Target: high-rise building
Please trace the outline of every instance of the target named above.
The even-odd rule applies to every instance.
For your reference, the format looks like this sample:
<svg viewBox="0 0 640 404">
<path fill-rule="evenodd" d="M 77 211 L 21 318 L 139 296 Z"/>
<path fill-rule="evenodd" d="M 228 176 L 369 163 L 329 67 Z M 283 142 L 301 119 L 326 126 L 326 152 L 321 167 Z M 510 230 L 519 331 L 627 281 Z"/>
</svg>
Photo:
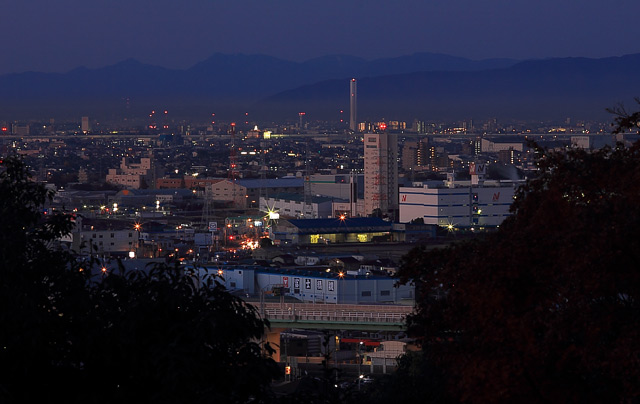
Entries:
<svg viewBox="0 0 640 404">
<path fill-rule="evenodd" d="M 81 131 L 86 134 L 87 133 L 90 131 L 90 126 L 89 117 L 85 116 L 84 115 L 81 119 Z"/>
<path fill-rule="evenodd" d="M 416 142 L 406 142 L 403 144 L 401 160 L 403 170 L 415 170 L 421 167 L 428 167 L 431 163 L 430 151 L 428 145 L 428 139 L 424 138 Z"/>
<path fill-rule="evenodd" d="M 349 127 L 351 131 L 356 132 L 358 128 L 357 127 L 357 83 L 355 78 L 352 78 L 350 82 L 350 125 Z"/>
<path fill-rule="evenodd" d="M 417 145 L 416 156 L 416 165 L 420 167 L 429 166 L 430 156 L 428 150 L 428 139 L 425 138 L 420 140 Z"/>
<path fill-rule="evenodd" d="M 397 161 L 398 149 L 396 136 L 384 132 L 380 133 L 370 133 L 364 135 L 364 155 L 365 189 L 364 193 L 365 199 L 365 214 L 372 214 L 376 209 L 380 209 L 380 214 L 388 216 L 395 220 L 397 218 L 398 202 L 398 165 Z"/>
<path fill-rule="evenodd" d="M 417 165 L 417 158 L 418 152 L 416 143 L 412 142 L 408 142 L 404 144 L 403 143 L 401 161 L 403 170 L 407 171 L 415 169 Z"/>
</svg>

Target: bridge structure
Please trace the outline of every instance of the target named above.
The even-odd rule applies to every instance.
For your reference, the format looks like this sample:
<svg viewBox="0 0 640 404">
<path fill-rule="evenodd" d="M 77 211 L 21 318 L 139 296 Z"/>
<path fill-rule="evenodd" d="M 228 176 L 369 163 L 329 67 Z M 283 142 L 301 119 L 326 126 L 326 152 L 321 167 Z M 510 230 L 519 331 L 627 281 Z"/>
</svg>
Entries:
<svg viewBox="0 0 640 404">
<path fill-rule="evenodd" d="M 355 305 L 343 304 L 284 303 L 262 303 L 253 303 L 263 318 L 268 320 L 273 327 L 284 328 L 339 330 L 386 331 L 401 331 L 405 329 L 405 317 L 413 312 L 413 307 L 404 305 L 364 304 Z"/>
<path fill-rule="evenodd" d="M 248 302 L 257 309 L 261 317 L 269 321 L 271 327 L 266 334 L 266 340 L 271 346 L 277 348 L 274 357 L 275 361 L 280 361 L 280 334 L 287 329 L 331 330 L 335 331 L 344 330 L 353 330 L 377 332 L 392 331 L 402 331 L 406 329 L 406 317 L 413 312 L 415 307 L 404 305 L 368 304 L 330 304 L 292 303 Z"/>
</svg>

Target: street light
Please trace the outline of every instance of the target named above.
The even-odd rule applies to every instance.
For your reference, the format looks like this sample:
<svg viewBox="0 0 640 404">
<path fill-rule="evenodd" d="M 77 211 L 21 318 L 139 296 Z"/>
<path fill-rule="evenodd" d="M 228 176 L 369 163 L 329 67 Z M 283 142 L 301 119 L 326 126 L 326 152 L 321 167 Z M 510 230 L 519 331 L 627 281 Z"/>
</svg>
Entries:
<svg viewBox="0 0 640 404">
<path fill-rule="evenodd" d="M 141 224 L 137 222 L 134 225 L 134 229 L 135 229 L 137 234 L 136 247 L 135 252 L 136 256 L 138 255 L 138 251 L 140 247 L 140 232 L 142 228 Z"/>
<path fill-rule="evenodd" d="M 361 356 L 361 350 L 363 345 L 363 341 L 360 341 L 358 345 L 358 350 L 357 354 L 358 362 L 358 376 L 359 374 L 358 383 L 358 390 L 360 390 L 361 386 L 361 382 L 364 376 L 361 372 L 361 361 L 362 363 Z"/>
</svg>

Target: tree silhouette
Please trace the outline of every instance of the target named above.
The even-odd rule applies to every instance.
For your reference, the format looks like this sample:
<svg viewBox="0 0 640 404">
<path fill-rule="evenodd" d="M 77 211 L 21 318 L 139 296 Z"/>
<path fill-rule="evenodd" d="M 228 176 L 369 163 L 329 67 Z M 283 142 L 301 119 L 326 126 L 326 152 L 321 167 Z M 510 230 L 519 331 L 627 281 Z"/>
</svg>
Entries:
<svg viewBox="0 0 640 404">
<path fill-rule="evenodd" d="M 200 402 L 262 402 L 270 398 L 269 383 L 280 374 L 275 362 L 269 358 L 270 346 L 259 346 L 265 325 L 254 309 L 228 293 L 213 274 L 202 281 L 178 266 L 159 265 L 144 271 L 125 271 L 124 266 L 113 272 L 95 274 L 94 262 L 78 262 L 70 252 L 56 248 L 56 239 L 70 231 L 73 225 L 72 217 L 64 214 L 42 215 L 42 206 L 52 195 L 40 185 L 31 181 L 21 160 L 13 157 L 2 159 L 0 169 L 0 402 L 7 402 L 157 402 L 161 403 Z"/>
<path fill-rule="evenodd" d="M 628 148 L 618 146 L 591 152 L 575 149 L 564 152 L 551 152 L 536 148 L 540 175 L 519 189 L 512 207 L 512 214 L 494 234 L 429 253 L 417 248 L 404 258 L 399 274 L 404 282 L 415 281 L 418 290 L 417 313 L 408 320 L 411 333 L 420 338 L 426 356 L 445 376 L 450 397 L 466 402 L 631 402 L 640 398 L 640 242 L 637 233 L 640 224 L 640 143 Z"/>
<path fill-rule="evenodd" d="M 607 111 L 615 116 L 615 126 L 614 133 L 621 133 L 625 130 L 628 130 L 634 128 L 637 130 L 640 126 L 640 111 L 628 112 L 626 108 L 622 103 L 613 108 L 608 108 Z M 636 97 L 635 100 L 637 104 L 640 104 L 640 97 Z"/>
</svg>

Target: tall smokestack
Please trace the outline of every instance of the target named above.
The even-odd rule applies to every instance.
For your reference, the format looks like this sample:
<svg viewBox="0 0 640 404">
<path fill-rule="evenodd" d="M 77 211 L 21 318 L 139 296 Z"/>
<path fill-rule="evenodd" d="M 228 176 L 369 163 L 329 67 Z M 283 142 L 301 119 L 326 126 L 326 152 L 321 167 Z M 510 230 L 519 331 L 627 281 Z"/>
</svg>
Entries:
<svg viewBox="0 0 640 404">
<path fill-rule="evenodd" d="M 351 131 L 356 132 L 357 130 L 357 83 L 355 78 L 352 78 L 350 82 L 350 127 L 349 125 Z"/>
</svg>

